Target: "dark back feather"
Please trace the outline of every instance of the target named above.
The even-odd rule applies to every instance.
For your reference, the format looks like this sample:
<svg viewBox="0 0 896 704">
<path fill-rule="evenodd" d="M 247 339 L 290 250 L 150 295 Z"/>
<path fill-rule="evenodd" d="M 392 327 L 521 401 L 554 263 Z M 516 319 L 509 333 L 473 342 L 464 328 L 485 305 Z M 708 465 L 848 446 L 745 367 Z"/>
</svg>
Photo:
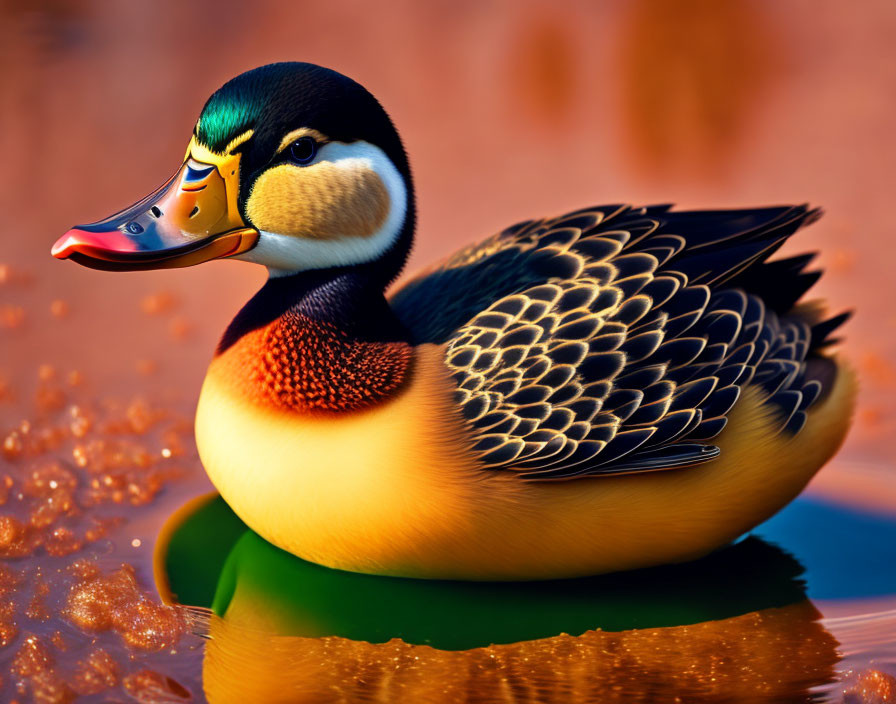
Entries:
<svg viewBox="0 0 896 704">
<path fill-rule="evenodd" d="M 816 311 L 796 303 L 819 275 L 805 270 L 812 255 L 769 262 L 768 258 L 799 228 L 817 219 L 820 211 L 788 206 L 758 209 L 674 212 L 666 205 L 641 208 L 611 206 L 577 211 L 555 218 L 521 223 L 453 255 L 436 268 L 405 285 L 392 298 L 392 307 L 415 341 L 446 344 L 446 362 L 457 383 L 456 400 L 474 435 L 473 450 L 485 467 L 510 469 L 530 479 L 552 479 L 662 470 L 706 462 L 720 453 L 710 441 L 724 429 L 730 412 L 748 383 L 761 387 L 778 416 L 781 432 L 797 433 L 806 421 L 806 410 L 824 394 L 832 379 L 807 371 L 832 332 L 845 318 L 821 319 Z"/>
</svg>

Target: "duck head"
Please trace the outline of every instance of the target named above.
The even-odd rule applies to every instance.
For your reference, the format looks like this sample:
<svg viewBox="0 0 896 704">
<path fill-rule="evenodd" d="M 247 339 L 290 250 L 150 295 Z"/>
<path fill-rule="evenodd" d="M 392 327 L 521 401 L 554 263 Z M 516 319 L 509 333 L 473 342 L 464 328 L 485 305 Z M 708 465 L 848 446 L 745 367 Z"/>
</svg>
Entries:
<svg viewBox="0 0 896 704">
<path fill-rule="evenodd" d="M 226 257 L 264 264 L 274 276 L 310 270 L 367 265 L 387 282 L 399 272 L 410 248 L 414 221 L 413 189 L 407 158 L 392 121 L 374 97 L 358 83 L 334 71 L 311 64 L 290 62 L 263 66 L 237 76 L 213 94 L 203 108 L 180 168 L 164 185 L 135 204 L 103 220 L 73 228 L 55 243 L 51 254 L 93 268 L 118 271 L 181 267 Z"/>
</svg>

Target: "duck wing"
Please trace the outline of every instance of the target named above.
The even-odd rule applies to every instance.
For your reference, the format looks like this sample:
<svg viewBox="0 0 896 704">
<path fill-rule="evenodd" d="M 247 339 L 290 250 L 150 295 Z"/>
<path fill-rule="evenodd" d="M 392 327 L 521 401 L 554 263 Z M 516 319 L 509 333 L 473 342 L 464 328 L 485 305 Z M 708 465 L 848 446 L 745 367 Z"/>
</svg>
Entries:
<svg viewBox="0 0 896 704">
<path fill-rule="evenodd" d="M 743 387 L 750 383 L 763 387 L 779 418 L 781 432 L 798 433 L 806 419 L 805 410 L 822 395 L 833 373 L 817 353 L 846 316 L 824 320 L 820 306 L 796 303 L 821 274 L 804 271 L 813 255 L 766 261 L 799 228 L 817 219 L 819 212 L 800 205 L 745 210 L 673 211 L 666 205 L 647 207 L 608 206 L 576 211 L 559 217 L 521 223 L 459 252 L 398 290 L 390 303 L 415 342 L 445 344 L 447 365 L 458 385 L 454 396 L 475 438 L 472 450 L 486 468 L 514 470 L 529 479 L 554 479 L 662 470 L 708 462 L 720 453 L 710 441 L 723 429 Z"/>
</svg>

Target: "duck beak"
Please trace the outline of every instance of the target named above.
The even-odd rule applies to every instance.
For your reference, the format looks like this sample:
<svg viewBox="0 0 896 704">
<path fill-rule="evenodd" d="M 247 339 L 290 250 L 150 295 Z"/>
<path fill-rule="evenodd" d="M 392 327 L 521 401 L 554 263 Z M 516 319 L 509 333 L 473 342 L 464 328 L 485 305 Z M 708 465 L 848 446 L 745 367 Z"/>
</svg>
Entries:
<svg viewBox="0 0 896 704">
<path fill-rule="evenodd" d="M 258 231 L 246 225 L 237 206 L 239 170 L 239 154 L 223 156 L 203 154 L 209 161 L 200 161 L 188 151 L 188 157 L 179 170 L 161 187 L 132 206 L 99 222 L 74 227 L 57 241 L 51 251 L 54 257 L 71 260 L 91 268 L 115 271 L 125 271 L 185 267 L 211 260 L 238 255 L 254 247 L 259 237 Z"/>
</svg>

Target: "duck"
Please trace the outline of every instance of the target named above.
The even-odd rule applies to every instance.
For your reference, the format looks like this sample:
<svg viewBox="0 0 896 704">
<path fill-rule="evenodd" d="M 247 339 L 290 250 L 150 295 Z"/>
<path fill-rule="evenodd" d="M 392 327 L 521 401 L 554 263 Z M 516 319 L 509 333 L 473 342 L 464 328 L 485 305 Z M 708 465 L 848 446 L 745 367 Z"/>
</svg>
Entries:
<svg viewBox="0 0 896 704">
<path fill-rule="evenodd" d="M 269 278 L 229 324 L 214 352 L 197 403 L 195 433 L 200 460 L 216 490 L 237 516 L 264 540 L 306 561 L 345 571 L 422 579 L 504 581 L 572 578 L 691 561 L 734 542 L 793 500 L 843 443 L 852 418 L 857 380 L 832 336 L 850 314 L 829 315 L 825 303 L 802 298 L 822 274 L 809 266 L 815 255 L 773 256 L 789 238 L 822 214 L 808 205 L 681 211 L 670 205 L 605 205 L 522 222 L 460 250 L 395 287 L 415 233 L 416 199 L 408 158 L 392 119 L 368 89 L 336 71 L 309 63 L 285 62 L 254 68 L 228 81 L 205 102 L 179 170 L 152 194 L 104 220 L 72 228 L 53 245 L 52 256 L 101 270 L 124 271 L 185 267 L 225 257 L 266 266 Z"/>
</svg>

